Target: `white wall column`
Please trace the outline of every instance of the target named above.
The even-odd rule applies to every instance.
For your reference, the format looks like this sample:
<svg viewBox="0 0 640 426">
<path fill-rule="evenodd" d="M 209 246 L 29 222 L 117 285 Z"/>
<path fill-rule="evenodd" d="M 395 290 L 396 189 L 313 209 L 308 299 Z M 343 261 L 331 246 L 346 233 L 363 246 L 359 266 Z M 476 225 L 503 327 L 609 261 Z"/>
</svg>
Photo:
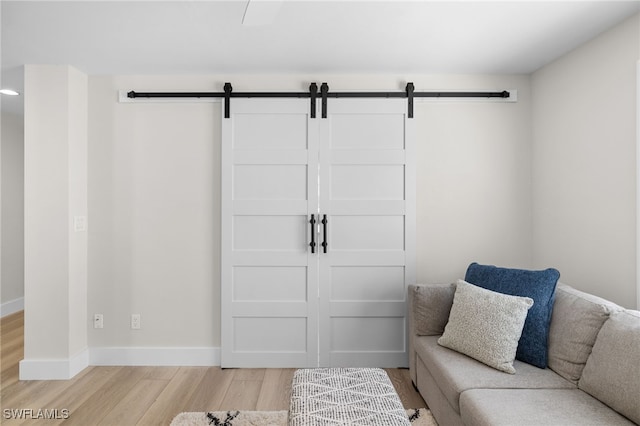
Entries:
<svg viewBox="0 0 640 426">
<path fill-rule="evenodd" d="M 88 77 L 70 66 L 26 65 L 25 70 L 25 325 L 24 359 L 20 364 L 20 380 L 69 379 L 88 365 L 87 334 L 87 133 Z"/>
</svg>

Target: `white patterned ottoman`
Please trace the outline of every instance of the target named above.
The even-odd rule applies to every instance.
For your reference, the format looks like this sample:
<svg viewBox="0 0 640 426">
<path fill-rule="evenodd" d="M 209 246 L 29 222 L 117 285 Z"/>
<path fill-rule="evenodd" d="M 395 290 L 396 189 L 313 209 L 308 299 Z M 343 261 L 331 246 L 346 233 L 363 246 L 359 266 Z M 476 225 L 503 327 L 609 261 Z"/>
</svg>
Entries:
<svg viewBox="0 0 640 426">
<path fill-rule="evenodd" d="M 300 369 L 295 372 L 292 384 L 289 417 L 289 426 L 312 426 L 349 425 L 368 426 L 372 425 L 391 426 L 409 426 L 410 423 L 405 410 L 394 387 L 385 371 L 377 368 L 318 368 L 316 369 Z"/>
</svg>

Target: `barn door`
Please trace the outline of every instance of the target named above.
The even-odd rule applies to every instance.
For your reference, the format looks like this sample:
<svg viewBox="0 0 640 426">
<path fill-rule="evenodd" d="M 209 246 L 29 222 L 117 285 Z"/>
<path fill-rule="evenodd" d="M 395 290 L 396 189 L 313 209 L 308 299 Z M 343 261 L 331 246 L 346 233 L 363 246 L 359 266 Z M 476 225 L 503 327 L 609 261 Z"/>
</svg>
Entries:
<svg viewBox="0 0 640 426">
<path fill-rule="evenodd" d="M 412 120 L 406 120 L 406 100 L 331 100 L 327 119 L 320 121 L 320 209 L 323 220 L 326 214 L 327 253 L 321 252 L 320 257 L 320 365 L 325 366 L 352 366 L 397 367 L 407 366 L 406 294 L 408 284 L 415 282 L 415 180 Z"/>
<path fill-rule="evenodd" d="M 308 100 L 233 99 L 230 118 L 222 120 L 222 367 L 281 367 L 360 366 L 397 367 L 408 365 L 406 345 L 406 287 L 415 280 L 415 177 L 411 120 L 406 120 L 406 100 L 330 100 L 328 118 L 310 118 Z"/>
<path fill-rule="evenodd" d="M 317 121 L 309 119 L 309 101 L 295 99 L 281 100 L 234 99 L 230 117 L 222 120 L 222 197 L 221 298 L 222 308 L 221 359 L 223 367 L 307 367 L 317 365 L 317 296 L 318 276 L 316 256 L 309 251 L 310 231 L 309 216 L 318 210 L 317 187 L 318 140 Z"/>
</svg>

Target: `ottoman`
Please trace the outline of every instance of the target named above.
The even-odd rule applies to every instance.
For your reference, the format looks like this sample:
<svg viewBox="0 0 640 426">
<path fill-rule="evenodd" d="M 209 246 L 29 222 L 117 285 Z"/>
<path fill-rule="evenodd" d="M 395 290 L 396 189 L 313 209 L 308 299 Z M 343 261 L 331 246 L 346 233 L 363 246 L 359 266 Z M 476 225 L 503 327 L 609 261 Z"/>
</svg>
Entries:
<svg viewBox="0 0 640 426">
<path fill-rule="evenodd" d="M 289 417 L 289 426 L 350 425 L 410 426 L 410 423 L 405 410 L 394 387 L 385 371 L 377 368 L 318 368 L 316 369 L 300 369 L 295 372 L 292 384 Z"/>
</svg>

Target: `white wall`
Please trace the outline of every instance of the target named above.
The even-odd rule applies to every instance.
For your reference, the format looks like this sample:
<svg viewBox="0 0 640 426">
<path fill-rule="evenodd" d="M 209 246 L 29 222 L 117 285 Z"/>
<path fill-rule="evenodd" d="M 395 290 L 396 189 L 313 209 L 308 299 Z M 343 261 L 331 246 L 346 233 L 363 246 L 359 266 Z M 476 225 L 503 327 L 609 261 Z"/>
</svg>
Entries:
<svg viewBox="0 0 640 426">
<path fill-rule="evenodd" d="M 118 357 L 118 348 L 158 348 L 162 347 L 213 348 L 220 346 L 220 242 L 220 103 L 117 103 L 116 90 L 157 91 L 221 91 L 224 81 L 231 81 L 235 91 L 306 91 L 310 82 L 328 82 L 332 90 L 403 90 L 406 81 L 414 81 L 417 90 L 489 90 L 518 89 L 518 103 L 486 101 L 450 101 L 416 102 L 415 114 L 418 130 L 418 215 L 417 274 L 419 281 L 452 281 L 462 276 L 471 260 L 528 268 L 531 261 L 529 78 L 525 76 L 433 76 L 295 75 L 233 76 L 148 77 L 90 77 L 89 89 L 89 272 L 88 315 L 104 313 L 105 329 L 89 329 L 89 347 L 98 349 L 99 362 L 107 363 L 109 354 Z M 133 313 L 142 314 L 142 330 L 131 330 L 128 317 Z"/>
<path fill-rule="evenodd" d="M 518 103 L 441 101 L 418 104 L 415 115 L 418 121 L 417 198 L 417 278 L 419 282 L 448 282 L 464 277 L 467 266 L 473 261 L 504 266 L 526 268 L 531 267 L 531 220 L 530 103 L 529 80 L 527 76 L 513 77 L 493 77 L 445 78 L 429 85 L 434 88 L 446 86 L 453 90 L 477 90 L 484 87 L 518 89 Z"/>
<path fill-rule="evenodd" d="M 89 313 L 103 313 L 104 329 L 89 329 L 90 347 L 219 347 L 219 318 L 220 160 L 220 104 L 202 103 L 121 104 L 117 102 L 117 89 L 138 89 L 153 81 L 152 87 L 176 91 L 182 83 L 190 90 L 205 90 L 212 85 L 209 79 L 196 77 L 177 79 L 91 77 L 90 82 L 89 212 L 91 220 L 89 235 Z M 129 320 L 132 313 L 141 314 L 141 330 L 131 330 Z"/>
<path fill-rule="evenodd" d="M 24 210 L 23 206 L 24 198 L 24 179 L 23 172 L 24 150 L 23 143 L 24 139 L 23 122 L 22 117 L 3 111 L 2 116 L 1 153 L 2 165 L 1 170 L 2 216 L 2 238 L 1 279 L 0 304 L 2 304 L 2 315 L 6 315 L 19 310 L 23 306 L 24 286 L 24 270 L 23 266 L 24 258 L 23 252 L 24 246 L 24 225 L 23 220 Z"/>
<path fill-rule="evenodd" d="M 533 256 L 536 267 L 554 266 L 562 272 L 561 281 L 612 300 L 626 307 L 636 307 L 636 216 L 636 171 L 637 81 L 636 64 L 640 56 L 640 16 L 636 15 L 532 75 L 533 181 Z"/>
</svg>

